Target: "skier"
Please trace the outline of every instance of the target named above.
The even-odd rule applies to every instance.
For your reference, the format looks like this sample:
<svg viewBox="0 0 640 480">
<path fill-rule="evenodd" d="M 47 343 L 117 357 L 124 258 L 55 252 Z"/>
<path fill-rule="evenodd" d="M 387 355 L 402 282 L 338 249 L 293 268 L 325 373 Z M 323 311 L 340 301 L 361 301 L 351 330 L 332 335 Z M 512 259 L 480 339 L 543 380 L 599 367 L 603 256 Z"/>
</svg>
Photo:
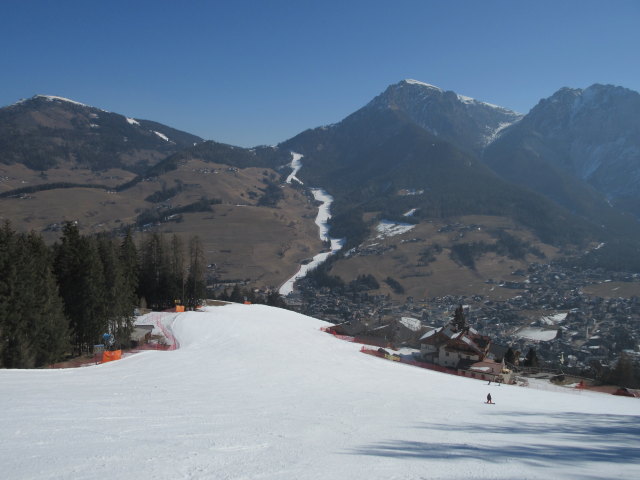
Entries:
<svg viewBox="0 0 640 480">
<path fill-rule="evenodd" d="M 493 403 L 492 400 L 492 398 L 490 392 L 487 396 L 487 402 L 485 402 L 489 404 Z"/>
</svg>

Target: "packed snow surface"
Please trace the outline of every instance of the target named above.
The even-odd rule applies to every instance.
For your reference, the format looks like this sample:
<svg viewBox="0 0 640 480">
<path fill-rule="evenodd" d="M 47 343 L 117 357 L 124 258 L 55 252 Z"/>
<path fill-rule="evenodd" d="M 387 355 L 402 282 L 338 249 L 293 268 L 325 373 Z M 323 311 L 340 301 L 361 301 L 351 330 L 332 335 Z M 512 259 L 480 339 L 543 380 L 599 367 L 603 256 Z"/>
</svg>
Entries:
<svg viewBox="0 0 640 480">
<path fill-rule="evenodd" d="M 345 243 L 345 239 L 338 239 L 329 237 L 329 227 L 328 222 L 331 217 L 330 208 L 334 198 L 322 189 L 310 189 L 313 195 L 315 200 L 321 202 L 315 222 L 318 226 L 320 239 L 324 242 L 330 242 L 330 250 L 318 254 L 313 257 L 312 261 L 305 265 L 301 265 L 297 273 L 283 284 L 279 290 L 280 294 L 286 296 L 293 292 L 295 281 L 305 277 L 307 273 L 316 268 L 325 261 L 330 256 L 339 250 L 342 249 Z"/>
<path fill-rule="evenodd" d="M 303 182 L 296 177 L 297 173 L 302 167 L 302 162 L 301 160 L 303 156 L 302 154 L 292 152 L 292 161 L 289 165 L 292 171 L 285 181 L 290 184 L 294 180 L 303 185 Z"/>
<path fill-rule="evenodd" d="M 403 325 L 407 328 L 414 331 L 418 331 L 422 326 L 421 321 L 418 319 L 410 317 L 401 317 L 400 322 Z"/>
<path fill-rule="evenodd" d="M 557 313 L 555 314 L 541 317 L 540 322 L 547 325 L 554 325 L 562 322 L 566 319 L 567 315 L 566 313 Z"/>
<path fill-rule="evenodd" d="M 523 329 L 518 331 L 517 334 L 519 337 L 538 341 L 550 341 L 557 337 L 557 330 L 553 329 L 547 329 L 532 327 L 527 327 Z"/>
<path fill-rule="evenodd" d="M 126 117 L 125 117 L 127 122 L 132 125 L 140 125 L 139 122 L 132 118 Z M 155 132 L 156 134 L 159 132 Z"/>
<path fill-rule="evenodd" d="M 174 315 L 168 323 L 181 346 L 172 352 L 147 351 L 104 365 L 65 370 L 0 370 L 0 462 L 3 479 L 291 479 L 517 479 L 640 478 L 640 400 L 569 389 L 554 392 L 518 386 L 497 386 L 388 361 L 359 353 L 360 345 L 341 341 L 319 330 L 326 323 L 292 312 L 259 305 L 233 305 Z M 491 394 L 496 405 L 484 404 L 487 393 Z"/>
<path fill-rule="evenodd" d="M 399 235 L 407 232 L 416 227 L 414 224 L 405 223 L 401 222 L 396 222 L 389 220 L 382 219 L 376 227 L 378 234 L 376 237 L 378 239 Z"/>
<path fill-rule="evenodd" d="M 60 101 L 69 103 L 85 107 L 89 107 L 88 105 L 69 99 L 64 97 L 49 95 L 36 95 L 36 98 L 43 98 L 49 101 Z"/>
<path fill-rule="evenodd" d="M 416 212 L 419 209 L 417 208 L 413 208 L 403 214 L 403 216 L 407 217 L 409 216 L 413 216 Z"/>
<path fill-rule="evenodd" d="M 434 85 L 423 82 L 413 79 L 404 79 L 405 83 L 409 84 L 418 85 L 432 89 L 442 92 L 444 91 L 440 88 Z"/>
<path fill-rule="evenodd" d="M 169 138 L 165 135 L 160 132 L 156 131 L 151 131 L 155 134 L 162 139 L 166 141 L 169 141 Z"/>
</svg>

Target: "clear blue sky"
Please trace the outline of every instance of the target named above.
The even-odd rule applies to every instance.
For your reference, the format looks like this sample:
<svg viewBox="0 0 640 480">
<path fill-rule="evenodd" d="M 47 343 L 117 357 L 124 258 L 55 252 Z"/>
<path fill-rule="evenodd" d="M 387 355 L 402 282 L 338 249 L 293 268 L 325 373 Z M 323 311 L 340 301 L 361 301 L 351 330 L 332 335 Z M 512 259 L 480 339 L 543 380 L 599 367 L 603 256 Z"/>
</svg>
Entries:
<svg viewBox="0 0 640 480">
<path fill-rule="evenodd" d="M 594 83 L 609 83 L 640 91 L 640 0 L 509 0 L 265 1 L 237 0 L 231 1 L 3 0 L 0 5 L 0 107 L 37 94 L 58 95 L 133 117 L 155 120 L 209 139 L 244 146 L 279 143 L 308 128 L 336 122 L 362 106 L 393 83 L 409 77 L 524 113 L 563 86 L 584 88 Z"/>
</svg>

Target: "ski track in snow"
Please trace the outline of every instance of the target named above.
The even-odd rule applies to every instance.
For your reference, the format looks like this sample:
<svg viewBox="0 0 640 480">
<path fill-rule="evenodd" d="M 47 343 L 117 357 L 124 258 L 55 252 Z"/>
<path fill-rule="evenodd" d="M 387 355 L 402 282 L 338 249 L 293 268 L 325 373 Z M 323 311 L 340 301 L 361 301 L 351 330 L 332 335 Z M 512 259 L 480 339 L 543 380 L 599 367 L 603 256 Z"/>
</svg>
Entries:
<svg viewBox="0 0 640 480">
<path fill-rule="evenodd" d="M 310 191 L 316 201 L 322 202 L 319 207 L 315 222 L 318 226 L 320 239 L 324 242 L 330 242 L 330 250 L 316 254 L 308 264 L 301 265 L 295 275 L 288 280 L 280 287 L 279 292 L 281 295 L 286 296 L 293 292 L 294 285 L 296 281 L 304 277 L 311 271 L 316 268 L 337 251 L 343 248 L 345 241 L 344 239 L 337 239 L 329 237 L 329 227 L 328 222 L 331 217 L 330 210 L 333 199 L 324 189 L 315 188 Z M 293 159 L 290 165 L 293 171 L 288 177 L 286 181 L 290 184 L 293 179 L 302 184 L 302 182 L 295 176 L 302 166 L 301 160 L 303 156 L 300 154 L 292 152 Z"/>
<path fill-rule="evenodd" d="M 291 184 L 293 180 L 294 180 L 303 185 L 303 182 L 296 177 L 298 171 L 302 168 L 302 164 L 301 160 L 303 156 L 302 154 L 292 152 L 292 161 L 289 165 L 292 169 L 291 174 L 287 178 L 285 182 Z"/>
<path fill-rule="evenodd" d="M 0 370 L 0 462 L 3 479 L 92 479 L 97 478 L 142 479 L 341 479 L 579 479 L 640 478 L 640 400 L 547 385 L 547 389 L 493 384 L 412 367 L 361 354 L 357 344 L 340 341 L 318 330 L 327 323 L 289 311 L 258 305 L 232 305 L 173 315 L 173 331 L 182 348 L 171 352 L 148 351 L 99 366 L 64 370 Z M 487 392 L 497 404 L 484 405 Z"/>
</svg>

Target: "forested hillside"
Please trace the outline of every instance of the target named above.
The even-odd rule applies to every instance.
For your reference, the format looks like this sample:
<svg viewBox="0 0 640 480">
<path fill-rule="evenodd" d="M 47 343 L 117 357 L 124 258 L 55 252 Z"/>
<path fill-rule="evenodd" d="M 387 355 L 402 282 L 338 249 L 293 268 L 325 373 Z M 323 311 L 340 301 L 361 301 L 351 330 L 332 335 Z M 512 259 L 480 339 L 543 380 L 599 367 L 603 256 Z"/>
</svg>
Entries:
<svg viewBox="0 0 640 480">
<path fill-rule="evenodd" d="M 78 355 L 92 351 L 93 345 L 99 342 L 103 333 L 112 333 L 119 345 L 128 345 L 132 327 L 134 309 L 141 301 L 157 309 L 170 308 L 177 301 L 192 309 L 205 297 L 204 262 L 201 243 L 198 237 L 192 237 L 186 250 L 181 239 L 175 236 L 170 240 L 158 234 L 151 235 L 143 240 L 138 249 L 129 233 L 121 239 L 105 234 L 95 236 L 81 235 L 76 225 L 68 222 L 64 227 L 60 241 L 48 248 L 38 234 L 17 233 L 6 222 L 0 231 L 0 270 L 4 273 L 0 279 L 0 366 L 9 368 L 40 367 L 60 360 L 67 355 Z"/>
</svg>

